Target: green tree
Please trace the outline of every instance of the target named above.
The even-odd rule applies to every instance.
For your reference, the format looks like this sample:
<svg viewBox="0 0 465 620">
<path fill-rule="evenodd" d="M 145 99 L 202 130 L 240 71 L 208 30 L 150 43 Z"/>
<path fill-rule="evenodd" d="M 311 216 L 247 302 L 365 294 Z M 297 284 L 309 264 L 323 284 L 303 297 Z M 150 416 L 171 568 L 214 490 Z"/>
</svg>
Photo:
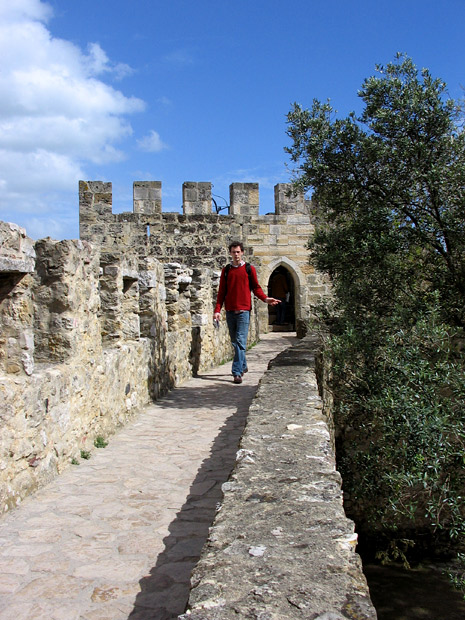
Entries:
<svg viewBox="0 0 465 620">
<path fill-rule="evenodd" d="M 465 530 L 463 500 L 465 478 L 461 472 L 465 459 L 465 385 L 461 347 L 465 317 L 465 137 L 461 130 L 462 112 L 460 104 L 446 97 L 446 83 L 432 77 L 427 69 L 418 71 L 411 59 L 399 54 L 393 63 L 377 67 L 377 75 L 365 79 L 359 94 L 364 103 L 362 114 L 340 119 L 329 103 L 315 100 L 309 111 L 295 103 L 288 116 L 288 133 L 293 145 L 286 149 L 296 166 L 296 187 L 313 191 L 315 234 L 309 245 L 312 262 L 332 279 L 334 296 L 319 312 L 330 335 L 327 345 L 332 364 L 336 422 L 340 435 L 339 459 L 349 503 L 362 525 L 395 536 L 400 532 L 427 531 L 429 536 L 438 537 L 446 530 L 452 537 Z"/>
<path fill-rule="evenodd" d="M 357 271 L 368 265 L 366 290 L 382 296 L 386 288 L 383 282 L 377 285 L 379 273 L 385 274 L 408 295 L 404 272 L 416 279 L 420 277 L 426 290 L 439 290 L 449 318 L 461 327 L 465 326 L 465 234 L 465 136 L 460 130 L 461 108 L 455 101 L 444 99 L 446 85 L 441 80 L 432 78 L 428 70 L 418 71 L 410 59 L 398 55 L 396 63 L 376 67 L 379 75 L 366 79 L 359 93 L 366 106 L 360 117 L 352 113 L 346 119 L 337 119 L 331 104 L 314 101 L 310 111 L 296 104 L 288 116 L 288 133 L 294 145 L 287 149 L 298 170 L 297 184 L 306 190 L 312 187 L 314 200 L 319 207 L 321 224 L 313 247 L 315 260 L 319 268 L 328 272 L 339 283 L 339 275 L 344 275 L 341 286 L 347 285 L 347 275 L 352 275 L 356 285 L 361 286 L 360 277 L 351 273 L 354 259 Z M 362 292 L 357 287 L 352 297 L 357 300 Z M 367 302 L 367 296 L 362 294 L 361 302 Z M 401 266 L 403 275 L 395 276 Z M 375 298 L 374 303 L 389 301 Z"/>
</svg>

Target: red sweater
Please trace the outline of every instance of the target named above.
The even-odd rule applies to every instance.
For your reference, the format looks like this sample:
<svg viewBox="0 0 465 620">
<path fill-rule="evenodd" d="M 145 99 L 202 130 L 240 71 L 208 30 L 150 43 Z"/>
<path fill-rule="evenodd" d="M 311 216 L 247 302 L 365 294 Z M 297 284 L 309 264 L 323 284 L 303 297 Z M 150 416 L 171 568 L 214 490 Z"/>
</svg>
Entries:
<svg viewBox="0 0 465 620">
<path fill-rule="evenodd" d="M 214 312 L 220 312 L 223 302 L 227 311 L 242 310 L 251 310 L 251 294 L 249 284 L 249 278 L 244 264 L 238 267 L 231 266 L 228 273 L 226 286 L 225 269 L 223 268 L 221 274 L 217 300 Z M 259 285 L 255 268 L 251 265 L 251 274 L 252 290 L 253 294 L 264 302 L 267 297 Z"/>
</svg>

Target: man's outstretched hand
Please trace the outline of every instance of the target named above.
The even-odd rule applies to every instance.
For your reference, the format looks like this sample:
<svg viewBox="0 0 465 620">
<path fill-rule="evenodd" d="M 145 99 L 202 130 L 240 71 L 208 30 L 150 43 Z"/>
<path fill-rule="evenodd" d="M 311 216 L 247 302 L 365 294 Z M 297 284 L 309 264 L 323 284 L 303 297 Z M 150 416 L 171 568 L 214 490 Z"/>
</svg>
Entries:
<svg viewBox="0 0 465 620">
<path fill-rule="evenodd" d="M 270 297 L 268 297 L 265 299 L 265 303 L 266 303 L 269 305 L 274 306 L 282 302 L 281 301 L 281 300 Z"/>
</svg>

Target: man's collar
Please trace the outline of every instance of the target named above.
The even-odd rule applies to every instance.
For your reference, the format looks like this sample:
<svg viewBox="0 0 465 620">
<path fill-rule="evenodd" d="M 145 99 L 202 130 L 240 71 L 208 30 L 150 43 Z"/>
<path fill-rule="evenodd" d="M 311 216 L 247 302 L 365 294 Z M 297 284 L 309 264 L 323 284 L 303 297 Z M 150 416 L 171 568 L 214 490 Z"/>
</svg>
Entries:
<svg viewBox="0 0 465 620">
<path fill-rule="evenodd" d="M 245 261 L 242 260 L 240 264 L 238 265 L 234 265 L 234 263 L 231 263 L 232 268 L 233 267 L 237 267 L 235 268 L 245 265 Z"/>
</svg>

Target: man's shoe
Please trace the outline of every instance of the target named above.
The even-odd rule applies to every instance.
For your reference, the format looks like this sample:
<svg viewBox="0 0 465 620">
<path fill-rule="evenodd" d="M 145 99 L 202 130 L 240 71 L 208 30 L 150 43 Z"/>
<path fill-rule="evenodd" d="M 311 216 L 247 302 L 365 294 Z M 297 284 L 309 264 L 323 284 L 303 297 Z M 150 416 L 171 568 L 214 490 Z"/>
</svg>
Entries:
<svg viewBox="0 0 465 620">
<path fill-rule="evenodd" d="M 246 373 L 248 372 L 248 368 L 245 368 L 242 373 L 241 376 L 242 376 Z"/>
<path fill-rule="evenodd" d="M 239 384 L 242 383 L 242 377 L 239 375 L 235 375 L 234 378 L 234 382 L 235 384 Z"/>
</svg>

